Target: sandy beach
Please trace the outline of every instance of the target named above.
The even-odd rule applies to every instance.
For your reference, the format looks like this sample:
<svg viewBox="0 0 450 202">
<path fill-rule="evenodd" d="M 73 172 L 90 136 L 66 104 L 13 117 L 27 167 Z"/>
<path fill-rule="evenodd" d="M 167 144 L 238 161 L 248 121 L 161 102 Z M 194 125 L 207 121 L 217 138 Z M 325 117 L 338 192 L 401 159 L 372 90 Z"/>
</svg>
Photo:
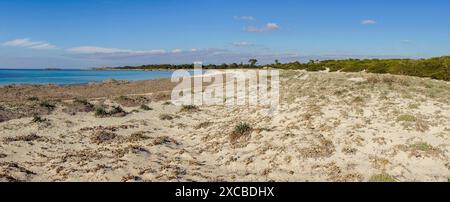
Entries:
<svg viewBox="0 0 450 202">
<path fill-rule="evenodd" d="M 348 182 L 363 181 L 437 181 L 446 182 L 450 180 L 450 83 L 425 78 L 361 73 L 315 72 L 284 70 L 280 72 L 280 107 L 278 115 L 262 116 L 260 107 L 244 106 L 192 106 L 188 107 L 176 106 L 170 103 L 170 91 L 176 85 L 168 79 L 130 82 L 114 81 L 86 85 L 64 86 L 45 85 L 0 86 L 0 181 L 198 181 L 202 182 L 223 181 L 275 181 L 279 182 L 330 181 Z M 242 134 L 236 137 L 236 129 L 244 123 Z M 98 105 L 105 111 L 99 112 Z"/>
</svg>

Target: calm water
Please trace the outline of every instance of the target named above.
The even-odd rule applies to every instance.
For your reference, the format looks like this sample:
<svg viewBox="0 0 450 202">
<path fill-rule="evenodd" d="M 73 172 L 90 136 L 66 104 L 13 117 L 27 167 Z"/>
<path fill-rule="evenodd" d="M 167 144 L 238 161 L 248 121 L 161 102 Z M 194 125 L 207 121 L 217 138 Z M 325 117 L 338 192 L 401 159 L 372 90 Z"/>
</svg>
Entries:
<svg viewBox="0 0 450 202">
<path fill-rule="evenodd" d="M 22 70 L 0 69 L 0 85 L 17 84 L 55 84 L 59 85 L 78 84 L 85 84 L 91 82 L 99 82 L 112 79 L 119 80 L 142 80 L 162 78 L 170 78 L 172 75 L 172 71 L 101 71 L 79 70 Z"/>
</svg>

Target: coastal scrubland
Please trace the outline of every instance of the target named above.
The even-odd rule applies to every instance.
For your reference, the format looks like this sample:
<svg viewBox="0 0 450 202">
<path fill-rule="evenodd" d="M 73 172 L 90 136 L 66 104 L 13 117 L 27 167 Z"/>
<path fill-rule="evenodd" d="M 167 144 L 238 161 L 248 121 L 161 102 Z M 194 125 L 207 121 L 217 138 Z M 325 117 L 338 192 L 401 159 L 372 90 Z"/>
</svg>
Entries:
<svg viewBox="0 0 450 202">
<path fill-rule="evenodd" d="M 384 74 L 406 75 L 411 76 L 432 78 L 434 79 L 450 81 L 450 56 L 442 56 L 444 57 L 439 57 L 424 59 L 354 59 L 332 60 L 311 60 L 307 62 L 299 62 L 281 63 L 277 60 L 272 64 L 257 65 L 258 61 L 257 59 L 250 59 L 248 64 L 238 63 L 216 65 L 216 64 L 203 65 L 203 69 L 243 69 L 254 68 L 259 69 L 268 67 L 272 68 L 296 70 L 319 71 L 328 70 L 332 72 L 364 72 Z M 195 65 L 191 64 L 169 65 L 171 64 L 149 64 L 151 65 L 115 67 L 105 69 L 137 69 L 141 70 L 164 69 L 193 69 Z"/>
<path fill-rule="evenodd" d="M 171 90 L 170 80 L 159 80 L 160 88 L 150 81 L 130 82 L 115 81 L 81 86 L 10 86 L 0 87 L 5 96 L 0 98 L 0 181 L 369 181 L 392 182 L 415 181 L 447 181 L 450 177 L 450 83 L 445 81 L 399 75 L 383 74 L 293 70 L 280 70 L 280 111 L 272 116 L 263 116 L 259 106 L 177 106 L 171 103 L 167 90 Z"/>
</svg>

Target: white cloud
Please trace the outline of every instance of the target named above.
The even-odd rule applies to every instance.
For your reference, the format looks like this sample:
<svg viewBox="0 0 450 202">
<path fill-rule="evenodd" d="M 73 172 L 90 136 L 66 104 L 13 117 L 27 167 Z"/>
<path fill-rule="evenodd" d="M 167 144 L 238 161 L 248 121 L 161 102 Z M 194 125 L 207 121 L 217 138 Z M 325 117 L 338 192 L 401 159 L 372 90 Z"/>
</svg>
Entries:
<svg viewBox="0 0 450 202">
<path fill-rule="evenodd" d="M 246 32 L 254 33 L 263 32 L 263 30 L 255 27 L 254 26 L 250 26 L 248 27 L 247 27 L 243 30 Z"/>
<path fill-rule="evenodd" d="M 241 42 L 234 42 L 232 45 L 236 47 L 243 47 L 254 46 L 254 44 L 249 42 L 243 41 Z"/>
<path fill-rule="evenodd" d="M 27 47 L 31 46 L 36 45 L 36 42 L 29 41 L 31 40 L 29 39 L 16 39 L 14 40 L 3 43 L 5 44 L 2 45 L 7 46 L 13 46 L 18 47 L 16 46 L 23 47 Z"/>
<path fill-rule="evenodd" d="M 24 39 L 17 39 L 10 41 L 4 43 L 3 46 L 17 47 L 21 47 L 35 49 L 43 50 L 54 49 L 57 47 L 46 42 L 38 41 L 33 41 L 27 38 L 22 38 Z"/>
<path fill-rule="evenodd" d="M 366 25 L 372 25 L 377 24 L 377 21 L 370 19 L 365 20 L 361 21 L 361 24 Z"/>
<path fill-rule="evenodd" d="M 52 45 L 48 43 L 41 43 L 43 44 L 34 45 L 36 46 L 32 46 L 29 48 L 43 50 L 52 49 L 56 49 L 56 46 Z"/>
<path fill-rule="evenodd" d="M 136 51 L 133 53 L 142 54 L 162 54 L 167 53 L 166 50 L 160 49 L 156 49 L 158 50 L 143 51 Z"/>
<path fill-rule="evenodd" d="M 193 49 L 186 51 L 179 49 L 175 49 L 171 51 L 159 50 L 134 50 L 114 48 L 107 48 L 92 46 L 82 46 L 65 50 L 73 54 L 69 55 L 76 58 L 90 59 L 113 60 L 119 61 L 124 60 L 130 60 L 134 59 L 139 60 L 149 60 L 151 59 L 156 61 L 161 59 L 178 58 L 194 58 L 201 57 L 206 60 L 209 56 L 210 57 L 222 54 L 228 51 L 223 49 Z"/>
<path fill-rule="evenodd" d="M 403 40 L 401 41 L 402 45 L 411 46 L 415 46 L 416 44 L 414 41 L 410 40 Z"/>
<path fill-rule="evenodd" d="M 274 23 L 269 23 L 266 25 L 266 29 L 269 31 L 276 30 L 280 28 L 278 24 Z"/>
<path fill-rule="evenodd" d="M 68 50 L 68 51 L 76 53 L 88 54 L 103 53 L 119 53 L 130 52 L 130 50 L 121 49 L 111 48 L 106 48 L 91 46 L 80 46 L 82 47 L 77 47 L 69 49 Z"/>
<path fill-rule="evenodd" d="M 167 52 L 164 50 L 151 50 L 147 51 L 133 50 L 126 49 L 112 48 L 108 48 L 92 46 L 80 46 L 82 47 L 78 47 L 67 49 L 67 51 L 80 54 L 122 54 L 135 55 L 156 54 L 161 54 Z"/>
<path fill-rule="evenodd" d="M 180 53 L 184 51 L 181 49 L 175 49 L 171 51 L 173 52 L 171 53 Z"/>
<path fill-rule="evenodd" d="M 234 16 L 234 19 L 239 20 L 243 20 L 252 21 L 256 20 L 256 18 L 252 16 Z"/>
<path fill-rule="evenodd" d="M 246 32 L 255 33 L 267 32 L 274 31 L 280 29 L 280 26 L 278 24 L 274 23 L 267 23 L 264 28 L 259 28 L 252 26 L 247 27 L 243 30 Z"/>
</svg>

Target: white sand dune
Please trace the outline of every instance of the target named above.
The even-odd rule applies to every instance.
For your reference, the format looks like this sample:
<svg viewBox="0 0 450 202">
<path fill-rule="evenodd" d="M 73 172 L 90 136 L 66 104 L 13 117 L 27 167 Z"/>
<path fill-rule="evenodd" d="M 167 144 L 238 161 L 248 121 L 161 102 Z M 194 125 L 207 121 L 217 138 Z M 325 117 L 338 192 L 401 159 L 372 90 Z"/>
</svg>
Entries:
<svg viewBox="0 0 450 202">
<path fill-rule="evenodd" d="M 162 102 L 147 103 L 153 110 L 146 111 L 135 107 L 123 107 L 127 111 L 135 111 L 124 117 L 96 118 L 92 112 L 72 115 L 63 112 L 62 106 L 39 123 L 32 122 L 32 118 L 15 119 L 0 124 L 0 179 L 4 181 L 20 180 L 25 181 L 391 181 L 448 181 L 450 176 L 450 83 L 419 78 L 361 73 L 339 73 L 292 71 L 281 71 L 281 104 L 279 113 L 273 116 L 262 116 L 258 107 L 239 106 L 233 107 L 211 106 L 188 110 Z M 251 132 L 234 142 L 230 141 L 230 136 L 237 125 L 244 122 L 251 127 Z M 104 102 L 109 105 L 115 104 L 112 99 Z"/>
</svg>

